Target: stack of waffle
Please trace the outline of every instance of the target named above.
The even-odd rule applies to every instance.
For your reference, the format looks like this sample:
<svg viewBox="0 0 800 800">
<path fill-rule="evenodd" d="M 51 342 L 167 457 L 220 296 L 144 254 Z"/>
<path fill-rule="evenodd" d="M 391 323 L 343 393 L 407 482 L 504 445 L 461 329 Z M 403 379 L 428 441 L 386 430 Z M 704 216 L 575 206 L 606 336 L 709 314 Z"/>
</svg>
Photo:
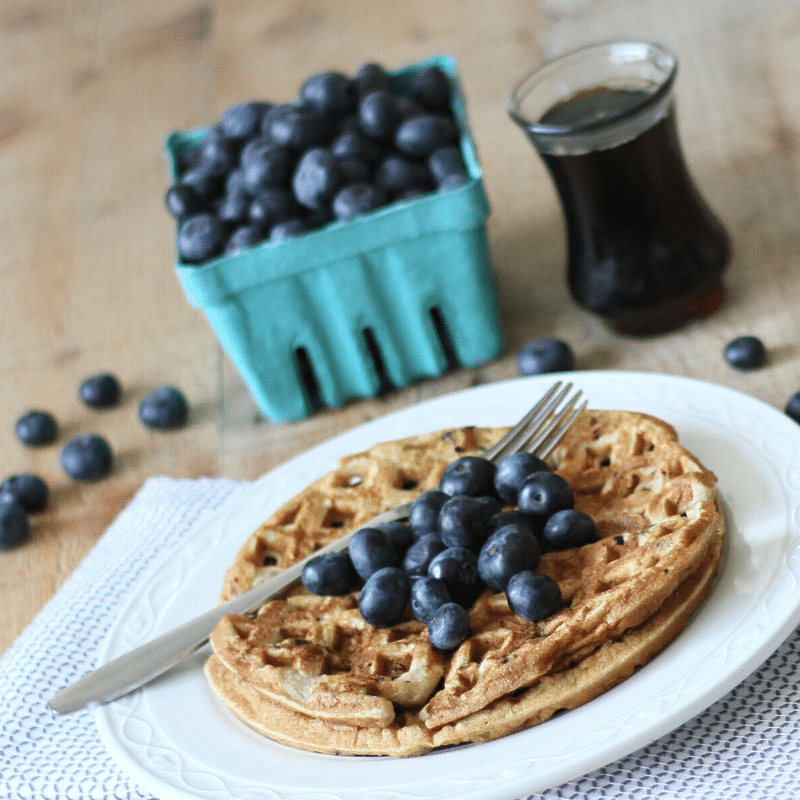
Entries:
<svg viewBox="0 0 800 800">
<path fill-rule="evenodd" d="M 565 603 L 559 612 L 540 622 L 530 622 L 511 612 L 504 594 L 487 588 L 470 609 L 473 635 L 453 652 L 440 652 L 429 643 L 426 626 L 410 617 L 391 628 L 378 629 L 365 622 L 357 609 L 357 592 L 338 597 L 319 597 L 306 592 L 299 583 L 265 605 L 255 617 L 228 615 L 215 628 L 206 674 L 217 695 L 244 722 L 274 740 L 303 749 L 334 754 L 410 756 L 451 745 L 492 740 L 539 723 L 589 701 L 621 682 L 672 642 L 711 589 L 718 568 L 725 532 L 714 475 L 678 443 L 675 429 L 652 416 L 623 411 L 585 411 L 552 455 L 553 467 L 573 485 L 576 508 L 590 514 L 597 522 L 599 541 L 579 548 L 545 553 L 538 570 L 557 580 Z M 377 445 L 364 452 L 341 459 L 337 466 L 275 512 L 247 540 L 227 573 L 221 599 L 241 593 L 346 532 L 362 526 L 374 516 L 436 486 L 445 467 L 458 456 L 483 453 L 505 430 L 472 427 L 441 431 Z"/>
</svg>

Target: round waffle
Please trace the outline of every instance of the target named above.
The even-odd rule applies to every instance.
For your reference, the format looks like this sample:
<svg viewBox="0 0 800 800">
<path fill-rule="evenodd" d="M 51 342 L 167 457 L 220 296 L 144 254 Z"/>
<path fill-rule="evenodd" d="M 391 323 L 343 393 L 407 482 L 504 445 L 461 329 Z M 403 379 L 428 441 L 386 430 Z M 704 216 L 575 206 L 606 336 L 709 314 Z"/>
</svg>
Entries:
<svg viewBox="0 0 800 800">
<path fill-rule="evenodd" d="M 553 713 L 583 704 L 627 677 L 672 641 L 710 589 L 717 569 L 725 530 L 718 504 L 714 476 L 679 445 L 673 428 L 647 415 L 609 411 L 583 413 L 552 457 L 558 470 L 574 487 L 577 507 L 596 518 L 601 539 L 582 548 L 545 554 L 539 569 L 558 581 L 565 603 L 559 612 L 538 624 L 524 620 L 509 610 L 504 594 L 486 590 L 469 610 L 474 634 L 452 653 L 440 653 L 429 644 L 425 627 L 413 619 L 380 631 L 362 621 L 354 594 L 333 598 L 314 597 L 298 586 L 266 604 L 256 617 L 227 616 L 212 633 L 213 654 L 206 673 L 217 694 L 240 718 L 268 736 L 294 746 L 328 753 L 410 755 L 447 745 L 492 739 L 548 719 Z M 268 519 L 244 546 L 227 576 L 223 597 L 247 589 L 273 568 L 280 568 L 379 512 L 437 484 L 444 466 L 459 455 L 480 451 L 503 431 L 469 428 L 387 443 L 347 459 Z M 337 526 L 319 524 L 333 519 L 343 522 Z M 351 493 L 362 497 L 348 505 Z"/>
</svg>

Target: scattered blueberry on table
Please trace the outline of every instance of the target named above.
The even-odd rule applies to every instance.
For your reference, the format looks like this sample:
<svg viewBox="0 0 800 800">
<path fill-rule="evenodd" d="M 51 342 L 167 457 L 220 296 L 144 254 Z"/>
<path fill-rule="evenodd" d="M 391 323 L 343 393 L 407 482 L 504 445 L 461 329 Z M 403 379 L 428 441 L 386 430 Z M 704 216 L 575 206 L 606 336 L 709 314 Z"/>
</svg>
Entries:
<svg viewBox="0 0 800 800">
<path fill-rule="evenodd" d="M 740 370 L 750 370 L 759 368 L 766 363 L 767 352 L 762 340 L 755 336 L 748 335 L 735 338 L 724 347 L 724 357 L 728 364 Z"/>
<path fill-rule="evenodd" d="M 785 413 L 792 419 L 800 425 L 800 391 L 799 391 L 792 394 L 789 398 L 785 407 Z"/>
<path fill-rule="evenodd" d="M 96 434 L 84 433 L 76 436 L 63 446 L 60 456 L 60 462 L 65 472 L 74 479 L 84 481 L 94 481 L 106 477 L 111 471 L 113 463 L 113 455 L 109 443 L 102 437 Z"/>
<path fill-rule="evenodd" d="M 16 422 L 15 431 L 17 438 L 26 445 L 38 446 L 52 443 L 57 439 L 58 428 L 55 418 L 50 412 L 38 410 L 30 410 L 21 416 Z"/>
<path fill-rule="evenodd" d="M 38 513 L 46 507 L 49 495 L 49 490 L 45 481 L 37 475 L 29 473 L 21 473 L 7 477 L 0 485 L 0 499 L 10 497 L 20 504 L 27 513 Z"/>
<path fill-rule="evenodd" d="M 141 402 L 139 408 L 139 416 L 142 423 L 149 428 L 165 430 L 177 429 L 184 426 L 188 419 L 188 404 L 185 397 L 181 391 L 175 387 L 169 386 L 163 386 L 147 394 Z"/>
<path fill-rule="evenodd" d="M 575 358 L 571 346 L 565 341 L 555 338 L 540 338 L 527 343 L 520 351 L 517 360 L 519 370 L 521 374 L 526 376 L 557 372 L 570 371 L 575 368 Z"/>
<path fill-rule="evenodd" d="M 28 516 L 22 505 L 10 497 L 6 495 L 0 498 L 0 550 L 9 550 L 24 543 L 30 537 L 30 524 Z"/>
<path fill-rule="evenodd" d="M 79 396 L 86 405 L 96 408 L 107 408 L 117 405 L 121 397 L 121 386 L 118 379 L 111 373 L 102 373 L 90 377 L 82 382 L 79 388 Z"/>
</svg>

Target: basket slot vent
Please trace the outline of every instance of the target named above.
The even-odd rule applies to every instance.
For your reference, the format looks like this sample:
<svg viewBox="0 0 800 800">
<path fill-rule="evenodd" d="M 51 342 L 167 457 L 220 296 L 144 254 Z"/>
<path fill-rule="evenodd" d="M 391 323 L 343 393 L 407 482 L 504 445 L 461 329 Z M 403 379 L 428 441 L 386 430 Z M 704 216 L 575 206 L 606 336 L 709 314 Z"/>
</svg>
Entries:
<svg viewBox="0 0 800 800">
<path fill-rule="evenodd" d="M 447 365 L 447 370 L 457 369 L 460 365 L 452 338 L 439 308 L 434 306 L 430 309 L 429 313 L 437 336 L 439 340 Z"/>
<path fill-rule="evenodd" d="M 373 330 L 369 327 L 365 327 L 362 332 L 368 354 L 372 362 L 376 376 L 379 382 L 377 394 L 382 394 L 395 388 L 386 368 L 385 362 Z"/>
<path fill-rule="evenodd" d="M 309 408 L 309 414 L 321 409 L 325 405 L 322 397 L 319 384 L 306 348 L 298 346 L 295 350 L 295 358 L 301 387 Z"/>
</svg>

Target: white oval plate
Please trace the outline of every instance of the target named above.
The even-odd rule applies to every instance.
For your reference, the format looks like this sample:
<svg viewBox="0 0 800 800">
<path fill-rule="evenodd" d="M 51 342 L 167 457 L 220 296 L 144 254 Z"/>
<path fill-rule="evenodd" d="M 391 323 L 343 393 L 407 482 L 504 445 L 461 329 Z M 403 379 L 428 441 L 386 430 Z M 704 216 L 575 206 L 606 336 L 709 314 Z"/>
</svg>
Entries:
<svg viewBox="0 0 800 800">
<path fill-rule="evenodd" d="M 216 698 L 202 675 L 205 649 L 140 691 L 96 710 L 96 720 L 104 743 L 122 768 L 142 786 L 162 800 L 398 800 L 402 798 L 515 799 L 569 781 L 648 744 L 704 710 L 756 669 L 800 623 L 800 426 L 775 409 L 740 393 L 696 380 L 655 374 L 610 372 L 574 372 L 566 376 L 585 392 L 591 407 L 635 410 L 654 414 L 676 426 L 682 443 L 717 474 L 729 531 L 721 572 L 712 594 L 673 644 L 628 680 L 588 704 L 531 729 L 490 743 L 465 746 L 408 759 L 325 756 L 296 750 L 273 743 L 239 722 Z M 483 386 L 425 402 L 347 432 L 273 470 L 198 527 L 141 583 L 107 637 L 99 662 L 104 662 L 184 622 L 215 603 L 225 571 L 241 544 L 267 514 L 333 465 L 337 456 L 362 450 L 375 442 L 461 424 L 494 425 L 513 423 L 554 380 L 551 375 Z"/>
</svg>

